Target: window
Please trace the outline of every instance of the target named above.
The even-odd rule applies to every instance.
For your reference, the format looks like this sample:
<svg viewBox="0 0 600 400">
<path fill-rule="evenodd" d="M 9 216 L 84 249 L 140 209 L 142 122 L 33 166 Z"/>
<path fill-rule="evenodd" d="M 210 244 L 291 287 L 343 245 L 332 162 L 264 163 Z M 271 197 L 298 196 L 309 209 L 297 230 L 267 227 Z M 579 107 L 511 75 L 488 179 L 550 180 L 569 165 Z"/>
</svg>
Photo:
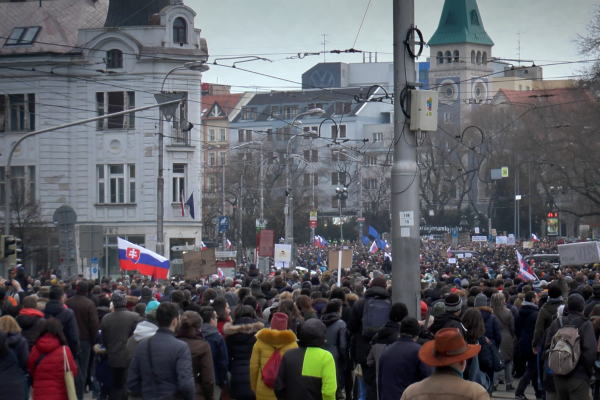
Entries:
<svg viewBox="0 0 600 400">
<path fill-rule="evenodd" d="M 175 202 L 180 202 L 181 196 L 185 197 L 186 166 L 187 168 L 187 164 L 173 164 L 172 175 L 172 179 L 173 183 L 172 188 L 172 200 L 175 204 Z"/>
<path fill-rule="evenodd" d="M 373 133 L 372 134 L 372 139 L 374 143 L 379 142 L 383 142 L 383 132 L 375 132 Z"/>
<path fill-rule="evenodd" d="M 97 114 L 99 116 L 115 113 L 135 108 L 135 92 L 131 91 L 125 92 L 96 92 Z M 111 117 L 97 121 L 97 129 L 101 130 L 112 129 L 129 129 L 135 127 L 135 113 Z"/>
<path fill-rule="evenodd" d="M 451 63 L 452 61 L 452 55 L 450 51 L 446 51 L 445 54 L 446 61 L 447 63 Z"/>
<path fill-rule="evenodd" d="M 257 109 L 254 107 L 247 107 L 242 109 L 242 119 L 247 120 L 252 119 L 256 119 L 257 115 Z"/>
<path fill-rule="evenodd" d="M 31 131 L 35 130 L 35 94 L 10 94 L 8 95 L 0 94 L 0 132 L 10 131 L 14 132 L 23 131 Z"/>
<path fill-rule="evenodd" d="M 38 26 L 33 27 L 18 27 L 14 28 L 12 32 L 6 41 L 4 46 L 32 45 L 39 32 L 42 28 Z"/>
<path fill-rule="evenodd" d="M 331 129 L 331 138 L 333 139 L 342 138 L 346 138 L 346 125 L 341 125 L 337 126 L 332 124 Z M 339 133 L 338 131 L 339 128 Z"/>
<path fill-rule="evenodd" d="M 215 191 L 217 187 L 216 186 L 216 179 L 214 176 L 210 176 L 208 179 L 208 190 L 211 191 Z"/>
<path fill-rule="evenodd" d="M 12 179 L 11 183 L 12 199 L 13 202 L 18 202 L 22 205 L 28 198 L 35 199 L 36 195 L 36 166 L 13 166 L 11 169 Z M 5 172 L 5 167 L 0 167 L 0 206 L 4 206 L 6 201 Z"/>
<path fill-rule="evenodd" d="M 305 150 L 303 154 L 304 155 L 304 159 L 309 162 L 318 162 L 318 150 Z"/>
<path fill-rule="evenodd" d="M 377 165 L 377 156 L 369 156 L 365 155 L 364 160 L 365 167 L 366 166 L 373 166 Z"/>
<path fill-rule="evenodd" d="M 136 199 L 136 173 L 135 164 L 110 164 L 108 165 L 97 165 L 96 178 L 97 176 L 97 200 L 98 204 L 112 204 L 135 203 Z"/>
<path fill-rule="evenodd" d="M 316 126 L 311 126 L 313 127 L 307 126 L 303 128 L 304 134 L 304 139 L 307 140 L 311 139 L 311 134 L 313 134 L 313 133 L 318 135 L 318 127 Z"/>
<path fill-rule="evenodd" d="M 339 115 L 346 114 L 350 114 L 351 112 L 351 102 L 339 102 L 335 103 L 335 114 Z"/>
<path fill-rule="evenodd" d="M 314 183 L 314 186 L 318 186 L 318 174 L 314 173 L 304 173 L 303 176 L 303 186 L 306 187 L 311 187 Z"/>
<path fill-rule="evenodd" d="M 454 122 L 453 119 L 453 114 L 451 113 L 444 113 L 444 123 L 447 124 L 452 124 Z"/>
<path fill-rule="evenodd" d="M 215 140 L 215 129 L 209 129 L 208 141 L 210 142 L 214 142 Z"/>
<path fill-rule="evenodd" d="M 347 182 L 346 183 L 346 179 L 347 175 L 346 172 L 333 172 L 332 171 L 331 176 L 332 185 L 336 185 L 340 184 L 345 186 Z"/>
<path fill-rule="evenodd" d="M 173 25 L 173 43 L 187 43 L 187 24 L 183 18 L 179 17 L 174 20 Z"/>
<path fill-rule="evenodd" d="M 238 131 L 238 142 L 244 142 L 245 132 L 245 130 L 241 129 L 239 130 Z"/>
<path fill-rule="evenodd" d="M 252 135 L 253 131 L 251 130 L 246 130 L 246 142 L 251 142 L 252 140 Z"/>
<path fill-rule="evenodd" d="M 278 106 L 272 106 L 271 109 L 271 116 L 274 117 L 278 118 L 280 114 L 280 110 Z"/>
<path fill-rule="evenodd" d="M 123 68 L 123 54 L 122 50 L 115 49 L 107 51 L 106 56 L 106 67 L 109 68 Z"/>
<path fill-rule="evenodd" d="M 364 188 L 367 189 L 377 189 L 377 179 L 365 179 L 364 182 Z"/>
<path fill-rule="evenodd" d="M 453 53 L 453 62 L 458 63 L 460 59 L 459 55 L 459 51 L 457 50 L 456 49 Z"/>
<path fill-rule="evenodd" d="M 487 63 L 487 52 L 483 52 L 482 59 L 482 63 Z"/>
<path fill-rule="evenodd" d="M 224 142 L 226 141 L 226 130 L 222 128 L 220 128 L 219 131 L 219 141 Z"/>
<path fill-rule="evenodd" d="M 226 161 L 226 152 L 220 152 L 219 155 L 220 161 L 220 165 L 225 165 Z"/>
<path fill-rule="evenodd" d="M 265 160 L 267 165 L 272 165 L 274 162 L 274 160 L 276 157 L 274 153 L 275 152 L 270 151 L 265 153 Z"/>
<path fill-rule="evenodd" d="M 283 113 L 283 118 L 286 119 L 292 119 L 296 117 L 298 113 L 298 108 L 297 104 L 292 106 L 286 106 L 282 107 Z"/>
<path fill-rule="evenodd" d="M 216 156 L 215 152 L 210 152 L 209 155 L 209 165 L 211 166 L 215 166 L 216 164 Z"/>
<path fill-rule="evenodd" d="M 481 64 L 481 53 L 482 52 L 478 51 L 476 57 L 476 62 L 477 64 Z"/>
<path fill-rule="evenodd" d="M 472 50 L 471 55 L 471 63 L 474 64 L 476 63 L 476 54 L 474 50 Z"/>
<path fill-rule="evenodd" d="M 348 158 L 346 154 L 339 150 L 332 150 L 332 153 L 331 158 L 333 162 L 340 162 L 347 161 Z"/>
<path fill-rule="evenodd" d="M 437 54 L 437 63 L 438 65 L 442 65 L 444 63 L 444 59 L 443 54 L 440 50 Z"/>
<path fill-rule="evenodd" d="M 267 139 L 267 141 L 273 141 L 273 130 L 271 129 L 266 129 Z"/>
<path fill-rule="evenodd" d="M 332 196 L 332 208 L 336 208 L 336 210 L 339 206 L 338 199 L 336 195 Z M 346 208 L 346 199 L 342 199 L 341 202 L 341 208 L 344 209 Z"/>
<path fill-rule="evenodd" d="M 188 111 L 187 92 L 183 92 L 184 98 L 183 96 L 184 101 L 180 102 L 175 112 L 173 119 L 171 145 L 180 146 L 191 146 L 191 138 L 190 134 L 189 129 L 191 129 L 188 124 Z"/>
</svg>

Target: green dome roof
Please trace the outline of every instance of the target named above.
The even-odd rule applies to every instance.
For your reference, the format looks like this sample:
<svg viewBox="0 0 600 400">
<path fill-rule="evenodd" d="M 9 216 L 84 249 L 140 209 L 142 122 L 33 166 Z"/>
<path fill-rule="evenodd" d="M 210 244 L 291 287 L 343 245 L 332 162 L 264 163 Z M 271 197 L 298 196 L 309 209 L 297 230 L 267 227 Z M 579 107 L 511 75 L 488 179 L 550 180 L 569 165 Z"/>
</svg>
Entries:
<svg viewBox="0 0 600 400">
<path fill-rule="evenodd" d="M 484 28 L 477 4 L 476 0 L 445 0 L 445 2 L 439 24 L 438 28 L 428 43 L 428 45 L 439 45 L 455 43 L 473 43 L 493 46 L 494 44 Z"/>
</svg>

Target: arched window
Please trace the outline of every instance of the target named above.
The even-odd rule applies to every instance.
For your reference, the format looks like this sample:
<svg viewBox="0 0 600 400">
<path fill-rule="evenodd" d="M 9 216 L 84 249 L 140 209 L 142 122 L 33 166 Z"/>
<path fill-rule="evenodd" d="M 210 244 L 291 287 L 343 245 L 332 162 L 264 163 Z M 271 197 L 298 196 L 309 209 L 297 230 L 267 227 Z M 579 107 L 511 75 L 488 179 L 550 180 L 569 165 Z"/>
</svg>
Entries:
<svg viewBox="0 0 600 400">
<path fill-rule="evenodd" d="M 174 20 L 173 25 L 173 43 L 187 43 L 187 24 L 183 18 L 179 17 Z"/>
<path fill-rule="evenodd" d="M 476 62 L 477 64 L 481 64 L 481 52 L 479 51 L 478 50 L 476 58 Z"/>
<path fill-rule="evenodd" d="M 123 66 L 123 52 L 117 49 L 113 49 L 106 52 L 106 67 L 109 68 L 122 68 Z"/>
<path fill-rule="evenodd" d="M 449 63 L 453 62 L 452 61 L 452 55 L 450 51 L 446 51 L 445 54 L 446 58 L 446 62 Z"/>
<path fill-rule="evenodd" d="M 458 63 L 459 61 L 459 51 L 457 50 L 456 49 L 453 53 L 453 62 Z"/>
<path fill-rule="evenodd" d="M 482 63 L 485 63 L 483 64 L 487 63 L 487 52 L 483 52 L 482 59 Z"/>
<path fill-rule="evenodd" d="M 444 63 L 444 57 L 442 52 L 440 50 L 437 54 L 437 64 L 439 65 Z"/>
<path fill-rule="evenodd" d="M 474 64 L 476 63 L 476 54 L 474 50 L 472 50 L 471 55 L 471 63 Z"/>
</svg>

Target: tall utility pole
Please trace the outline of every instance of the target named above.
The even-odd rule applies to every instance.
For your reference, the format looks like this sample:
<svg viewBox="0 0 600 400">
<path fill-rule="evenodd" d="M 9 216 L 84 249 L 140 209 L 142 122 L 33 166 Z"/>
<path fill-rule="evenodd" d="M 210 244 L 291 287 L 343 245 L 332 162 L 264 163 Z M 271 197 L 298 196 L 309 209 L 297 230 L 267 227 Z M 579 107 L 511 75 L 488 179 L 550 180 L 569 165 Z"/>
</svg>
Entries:
<svg viewBox="0 0 600 400">
<path fill-rule="evenodd" d="M 420 250 L 419 229 L 419 177 L 417 165 L 417 147 L 416 132 L 410 131 L 410 123 L 405 119 L 400 102 L 400 94 L 407 82 L 415 82 L 415 65 L 414 60 L 405 48 L 404 41 L 408 33 L 414 26 L 414 0 L 393 0 L 394 93 L 394 158 L 391 174 L 392 245 L 393 267 L 392 288 L 393 302 L 403 302 L 408 308 L 410 317 L 420 319 L 420 278 L 419 255 Z"/>
<path fill-rule="evenodd" d="M 242 241 L 243 241 L 242 236 L 243 232 L 242 228 L 243 220 L 243 174 L 240 174 L 240 186 L 239 190 L 238 213 L 238 236 L 236 246 L 237 253 L 236 255 L 237 265 L 241 265 L 242 261 L 242 248 L 243 250 Z"/>
<path fill-rule="evenodd" d="M 226 210 L 225 189 L 225 166 L 223 163 L 222 168 L 222 215 L 225 216 L 226 214 Z M 221 251 L 226 251 L 226 233 L 224 230 L 222 233 L 222 246 Z"/>
</svg>

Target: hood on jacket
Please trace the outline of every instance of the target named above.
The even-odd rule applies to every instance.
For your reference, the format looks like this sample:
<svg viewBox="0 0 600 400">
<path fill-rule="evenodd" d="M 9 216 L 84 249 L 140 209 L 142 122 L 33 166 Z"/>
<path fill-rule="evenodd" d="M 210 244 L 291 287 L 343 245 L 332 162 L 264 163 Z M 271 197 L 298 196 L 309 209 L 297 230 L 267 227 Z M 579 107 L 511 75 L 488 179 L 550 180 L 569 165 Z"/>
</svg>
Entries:
<svg viewBox="0 0 600 400">
<path fill-rule="evenodd" d="M 224 335 L 230 336 L 238 333 L 251 334 L 255 334 L 264 328 L 264 324 L 254 319 L 248 317 L 244 317 L 236 320 L 234 324 L 229 322 L 224 325 L 223 330 Z"/>
<path fill-rule="evenodd" d="M 397 341 L 400 336 L 400 323 L 393 321 L 388 321 L 375 335 L 371 341 L 372 344 L 391 344 Z"/>
<path fill-rule="evenodd" d="M 46 304 L 46 306 L 44 310 L 44 313 L 52 316 L 55 316 L 66 310 L 66 309 L 63 304 L 63 303 L 57 300 L 49 300 Z"/>
<path fill-rule="evenodd" d="M 375 286 L 370 288 L 365 292 L 364 297 L 374 297 L 387 299 L 391 297 L 390 293 L 388 292 L 389 291 L 378 286 Z"/>
<path fill-rule="evenodd" d="M 208 323 L 202 323 L 201 327 L 201 331 L 204 338 L 208 338 L 207 337 L 215 334 L 219 334 L 218 328 L 213 326 Z"/>
<path fill-rule="evenodd" d="M 238 302 L 238 297 L 236 293 L 231 291 L 225 293 L 224 297 L 228 304 L 230 308 L 234 308 L 237 306 Z"/>
<path fill-rule="evenodd" d="M 47 354 L 53 351 L 57 348 L 61 346 L 59 341 L 57 337 L 50 333 L 46 333 L 38 339 L 35 345 L 42 354 Z"/>
<path fill-rule="evenodd" d="M 493 313 L 492 307 L 484 306 L 482 307 L 475 307 L 479 310 L 480 310 L 482 317 L 485 320 L 483 321 L 487 321 Z"/>
<path fill-rule="evenodd" d="M 7 335 L 6 340 L 6 344 L 10 347 L 14 347 L 17 343 L 23 339 L 23 337 L 20 332 L 8 332 Z"/>
<path fill-rule="evenodd" d="M 32 317 L 37 317 L 44 318 L 44 314 L 40 310 L 28 308 L 24 308 L 20 310 L 19 315 L 27 316 Z"/>
<path fill-rule="evenodd" d="M 331 325 L 341 319 L 341 315 L 336 312 L 332 312 L 334 313 L 327 313 L 322 315 L 321 318 L 322 321 L 325 325 L 327 327 Z"/>
<path fill-rule="evenodd" d="M 302 347 L 321 347 L 325 342 L 325 337 L 326 327 L 324 323 L 317 319 L 310 319 L 303 324 L 300 328 L 298 335 L 299 342 L 298 345 Z"/>
<path fill-rule="evenodd" d="M 144 339 L 151 337 L 155 334 L 158 329 L 158 326 L 146 320 L 139 323 L 134 331 L 133 337 L 135 341 L 139 342 Z"/>
<path fill-rule="evenodd" d="M 281 331 L 272 329 L 264 328 L 259 331 L 256 336 L 257 340 L 259 340 L 267 344 L 276 348 L 281 348 L 297 341 L 296 335 L 290 330 Z"/>
<path fill-rule="evenodd" d="M 461 318 L 456 315 L 455 314 L 446 312 L 434 318 L 434 321 L 430 328 L 431 332 L 436 332 L 443 328 L 449 321 L 454 320 L 462 324 Z"/>
</svg>

